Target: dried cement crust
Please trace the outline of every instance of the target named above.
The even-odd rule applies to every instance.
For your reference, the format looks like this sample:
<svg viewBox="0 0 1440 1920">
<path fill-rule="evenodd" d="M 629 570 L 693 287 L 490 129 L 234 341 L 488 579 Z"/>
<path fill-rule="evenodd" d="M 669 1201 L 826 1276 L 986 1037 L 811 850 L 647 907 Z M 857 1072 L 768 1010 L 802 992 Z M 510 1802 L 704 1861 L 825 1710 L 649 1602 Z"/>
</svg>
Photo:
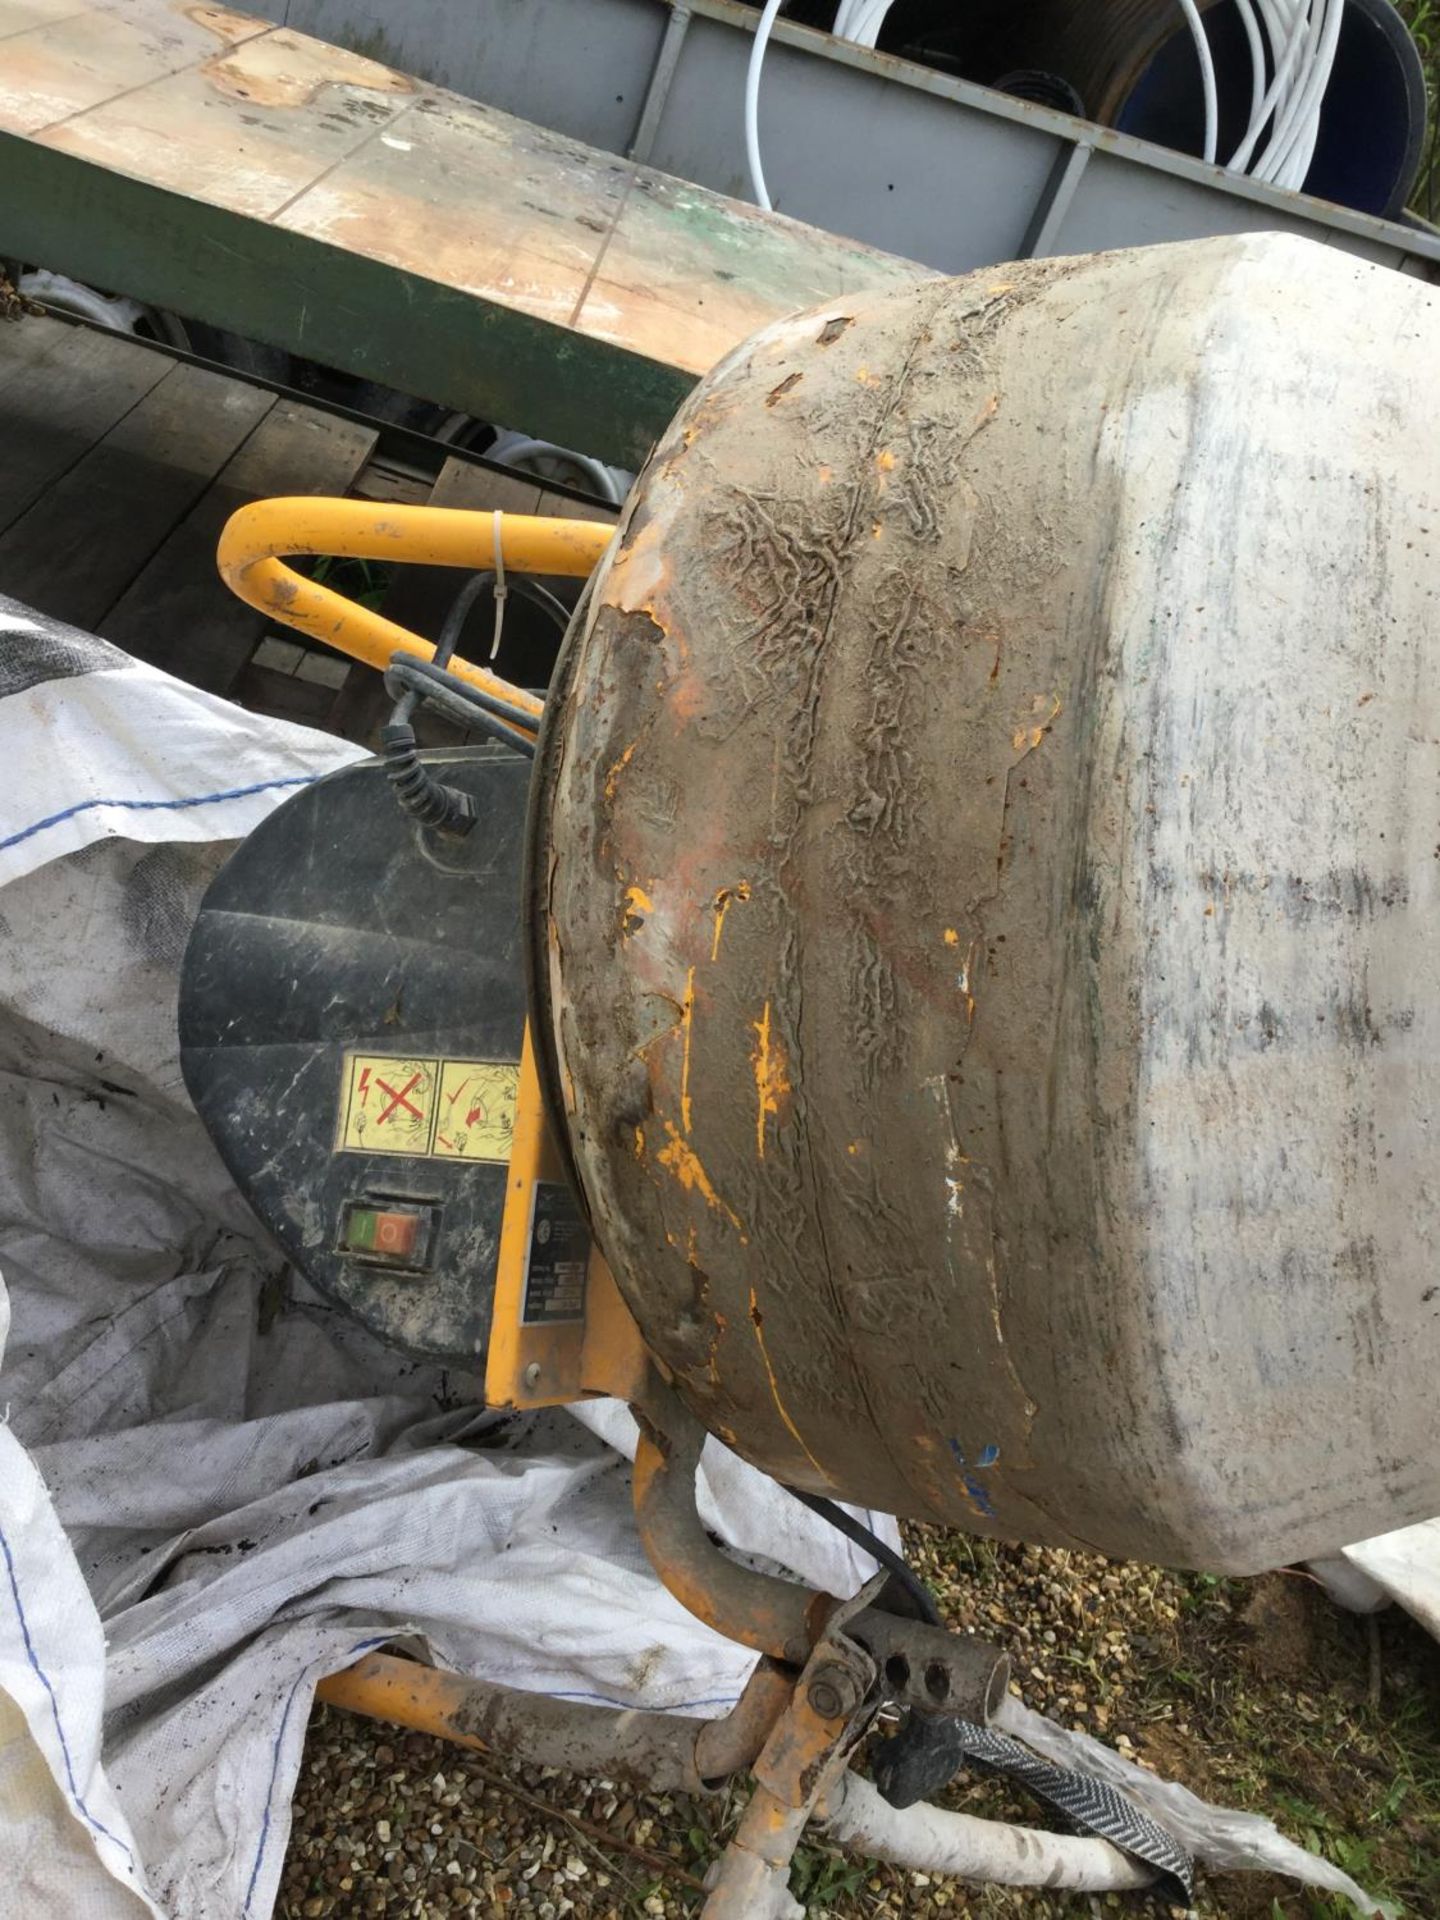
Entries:
<svg viewBox="0 0 1440 1920">
<path fill-rule="evenodd" d="M 1235 1570 L 1271 1565 L 1424 1516 L 1440 1505 L 1440 1454 L 1425 1381 L 1440 1356 L 1440 1312 L 1422 1256 L 1440 1189 L 1433 1178 L 1434 908 L 1440 673 L 1425 639 L 1440 569 L 1421 540 L 1438 403 L 1374 357 L 1375 339 L 1436 341 L 1435 295 L 1410 281 L 1277 235 L 1003 268 L 820 310 L 766 330 L 706 378 L 649 464 L 565 665 L 563 704 L 546 737 L 533 863 L 543 1034 L 596 1229 L 645 1335 L 710 1429 L 783 1480 L 982 1532 Z"/>
</svg>

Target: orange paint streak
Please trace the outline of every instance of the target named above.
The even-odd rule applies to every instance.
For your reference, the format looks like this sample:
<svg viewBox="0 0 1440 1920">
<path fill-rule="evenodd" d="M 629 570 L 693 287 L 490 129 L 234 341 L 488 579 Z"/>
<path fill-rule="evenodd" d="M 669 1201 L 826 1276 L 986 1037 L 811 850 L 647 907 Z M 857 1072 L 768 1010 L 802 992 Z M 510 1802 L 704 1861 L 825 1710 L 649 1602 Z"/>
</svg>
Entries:
<svg viewBox="0 0 1440 1920">
<path fill-rule="evenodd" d="M 615 798 L 619 776 L 631 759 L 635 751 L 636 743 L 632 742 L 610 768 L 606 778 L 604 791 L 606 800 L 611 802 Z"/>
<path fill-rule="evenodd" d="M 670 1142 L 658 1155 L 658 1163 L 672 1172 L 686 1191 L 698 1191 L 709 1206 L 722 1213 L 738 1231 L 741 1225 L 739 1218 L 724 1202 L 716 1192 L 699 1158 L 669 1120 L 663 1122 Z"/>
<path fill-rule="evenodd" d="M 622 939 L 627 940 L 643 928 L 647 917 L 653 912 L 653 903 L 647 892 L 638 885 L 632 885 L 626 889 L 624 898 L 625 902 L 621 926 Z"/>
<path fill-rule="evenodd" d="M 720 1370 L 718 1360 L 719 1349 L 728 1331 L 728 1320 L 724 1314 L 717 1312 L 713 1314 L 714 1330 L 711 1334 L 707 1356 L 706 1367 L 712 1381 L 718 1386 L 720 1379 Z"/>
<path fill-rule="evenodd" d="M 682 1127 L 687 1138 L 691 1132 L 691 1102 L 688 1090 L 694 1005 L 694 980 L 695 968 L 688 969 L 685 992 L 682 1006 L 683 1048 L 680 1098 Z"/>
<path fill-rule="evenodd" d="M 785 1427 L 810 1463 L 829 1485 L 830 1477 L 811 1452 L 785 1406 L 779 1390 L 778 1382 L 769 1356 L 763 1332 L 763 1315 L 759 1307 L 756 1294 L 753 1288 L 749 1291 L 749 1312 L 758 1348 L 774 1403 Z"/>
<path fill-rule="evenodd" d="M 1034 750 L 1039 746 L 1062 710 L 1062 704 L 1058 697 L 1052 694 L 1050 708 L 1043 721 L 1038 724 L 1020 728 L 1012 737 L 1012 747 L 1015 752 L 1023 754 Z M 1032 703 L 1032 712 L 1039 713 L 1045 708 L 1046 696 L 1036 695 Z"/>
<path fill-rule="evenodd" d="M 757 1091 L 757 1112 L 756 1121 L 757 1155 L 761 1160 L 765 1157 L 766 1119 L 770 1116 L 779 1116 L 781 1098 L 791 1091 L 784 1048 L 779 1038 L 772 1033 L 770 1004 L 767 1000 L 760 1022 L 751 1023 L 757 1035 L 757 1044 L 751 1055 Z"/>
</svg>

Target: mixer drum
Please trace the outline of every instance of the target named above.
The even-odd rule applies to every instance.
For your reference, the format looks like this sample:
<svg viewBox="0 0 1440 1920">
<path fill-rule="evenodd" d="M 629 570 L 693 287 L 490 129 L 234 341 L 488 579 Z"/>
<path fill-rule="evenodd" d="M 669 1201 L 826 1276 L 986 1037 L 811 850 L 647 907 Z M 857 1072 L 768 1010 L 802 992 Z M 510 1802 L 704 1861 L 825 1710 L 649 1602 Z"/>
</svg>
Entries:
<svg viewBox="0 0 1440 1920">
<path fill-rule="evenodd" d="M 1295 238 L 1247 236 L 1005 268 L 834 304 L 758 334 L 703 381 L 652 458 L 563 658 L 544 737 L 529 852 L 537 1030 L 595 1228 L 646 1339 L 710 1430 L 785 1482 L 988 1534 L 1237 1572 L 1331 1549 L 1440 1511 L 1435 1375 L 1440 1371 L 1440 994 L 1440 466 L 1440 310 L 1425 285 Z"/>
</svg>

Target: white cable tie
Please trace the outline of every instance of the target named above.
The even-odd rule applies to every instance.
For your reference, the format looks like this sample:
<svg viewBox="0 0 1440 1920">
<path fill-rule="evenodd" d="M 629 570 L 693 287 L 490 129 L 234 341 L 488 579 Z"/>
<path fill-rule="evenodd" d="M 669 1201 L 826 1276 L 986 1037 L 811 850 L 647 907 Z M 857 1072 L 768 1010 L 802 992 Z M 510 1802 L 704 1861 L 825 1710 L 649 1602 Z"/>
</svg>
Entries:
<svg viewBox="0 0 1440 1920">
<path fill-rule="evenodd" d="M 500 646 L 508 588 L 505 576 L 502 533 L 503 511 L 498 509 L 493 511 L 493 551 L 495 582 L 493 590 L 494 620 L 489 658 L 493 662 L 497 656 Z"/>
</svg>

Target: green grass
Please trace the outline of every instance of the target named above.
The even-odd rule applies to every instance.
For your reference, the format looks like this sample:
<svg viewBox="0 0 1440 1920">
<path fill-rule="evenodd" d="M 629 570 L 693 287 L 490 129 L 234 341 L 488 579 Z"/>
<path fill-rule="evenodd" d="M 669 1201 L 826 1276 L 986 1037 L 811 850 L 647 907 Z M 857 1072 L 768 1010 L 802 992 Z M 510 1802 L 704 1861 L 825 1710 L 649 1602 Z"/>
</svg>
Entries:
<svg viewBox="0 0 1440 1920">
<path fill-rule="evenodd" d="M 396 570 L 393 565 L 364 559 L 323 555 L 315 558 L 308 566 L 309 577 L 320 585 L 324 585 L 373 612 L 379 610 Z"/>
<path fill-rule="evenodd" d="M 1412 210 L 1427 220 L 1434 221 L 1440 208 L 1440 4 L 1435 0 L 1397 0 L 1397 7 L 1419 49 L 1425 69 L 1429 112 L 1429 129 L 1425 153 L 1411 199 Z"/>
<path fill-rule="evenodd" d="M 854 1913 L 861 1889 L 871 1869 L 866 1863 L 843 1857 L 826 1849 L 803 1844 L 797 1849 L 791 1877 L 791 1893 L 810 1910 L 813 1920 L 824 1914 L 848 1915 Z"/>
<path fill-rule="evenodd" d="M 1378 1706 L 1368 1695 L 1370 1623 L 1341 1614 L 1308 1585 L 1300 1589 L 1314 1635 L 1307 1670 L 1287 1680 L 1257 1674 L 1247 1656 L 1248 1633 L 1239 1627 L 1239 1605 L 1251 1583 L 1184 1575 L 1191 1603 L 1182 1607 L 1176 1642 L 1145 1676 L 1140 1713 L 1167 1716 L 1182 1705 L 1212 1776 L 1202 1784 L 1221 1801 L 1267 1814 L 1300 1846 L 1331 1861 L 1410 1920 L 1440 1916 L 1440 1669 L 1433 1644 L 1416 1624 L 1395 1610 L 1378 1621 L 1381 1691 Z M 1262 1911 L 1272 1920 L 1353 1920 L 1353 1910 L 1343 1900 L 1296 1888 L 1270 1895 Z"/>
</svg>

